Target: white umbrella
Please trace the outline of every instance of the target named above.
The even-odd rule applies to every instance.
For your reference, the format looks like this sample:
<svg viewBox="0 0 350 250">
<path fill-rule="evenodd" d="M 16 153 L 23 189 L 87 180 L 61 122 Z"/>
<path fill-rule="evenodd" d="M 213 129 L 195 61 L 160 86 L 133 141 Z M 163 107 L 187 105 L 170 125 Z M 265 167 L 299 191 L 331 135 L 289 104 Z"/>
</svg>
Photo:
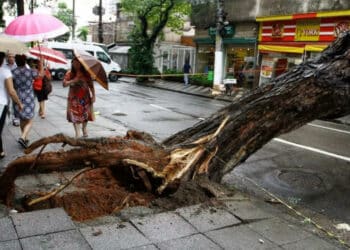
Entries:
<svg viewBox="0 0 350 250">
<path fill-rule="evenodd" d="M 0 34 L 0 50 L 1 52 L 17 54 L 25 54 L 29 50 L 27 46 L 22 42 L 19 41 L 15 39 L 2 34 Z"/>
</svg>

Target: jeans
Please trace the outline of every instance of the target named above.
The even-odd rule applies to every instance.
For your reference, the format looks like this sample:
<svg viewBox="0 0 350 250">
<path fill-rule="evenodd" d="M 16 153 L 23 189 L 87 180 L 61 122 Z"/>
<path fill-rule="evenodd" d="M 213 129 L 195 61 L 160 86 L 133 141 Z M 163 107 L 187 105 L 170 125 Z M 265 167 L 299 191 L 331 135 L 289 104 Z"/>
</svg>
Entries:
<svg viewBox="0 0 350 250">
<path fill-rule="evenodd" d="M 187 85 L 189 84 L 189 74 L 188 73 L 184 73 L 184 84 Z"/>
</svg>

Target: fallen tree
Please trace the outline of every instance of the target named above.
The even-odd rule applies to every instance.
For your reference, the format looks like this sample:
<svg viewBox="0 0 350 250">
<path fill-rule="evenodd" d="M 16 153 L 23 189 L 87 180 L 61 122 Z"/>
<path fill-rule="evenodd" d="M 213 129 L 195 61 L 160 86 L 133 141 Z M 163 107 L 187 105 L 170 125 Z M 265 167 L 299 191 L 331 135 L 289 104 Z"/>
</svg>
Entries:
<svg viewBox="0 0 350 250">
<path fill-rule="evenodd" d="M 68 144 L 74 148 L 66 151 L 49 152 L 27 155 L 18 158 L 9 164 L 6 170 L 0 178 L 0 199 L 10 206 L 13 200 L 15 178 L 20 175 L 34 173 L 90 168 L 95 171 L 106 167 L 112 171 L 111 177 L 120 176 L 124 186 L 130 183 L 144 194 L 134 195 L 134 204 L 146 203 L 153 198 L 142 199 L 146 193 L 156 196 L 177 189 L 181 183 L 189 181 L 195 182 L 215 195 L 220 195 L 220 190 L 211 183 L 220 181 L 222 177 L 273 138 L 279 135 L 297 128 L 317 118 L 342 116 L 350 113 L 350 32 L 346 32 L 333 43 L 318 57 L 301 64 L 275 79 L 270 84 L 256 89 L 247 95 L 225 107 L 207 119 L 158 143 L 149 134 L 130 130 L 125 137 L 76 139 L 60 134 L 40 139 L 32 144 L 25 152 L 29 154 L 34 150 L 50 143 L 59 143 Z M 30 207 L 37 203 L 56 197 L 58 190 L 44 194 L 28 195 L 25 204 Z M 124 206 L 131 201 L 131 195 L 126 188 L 124 193 L 117 198 L 109 197 L 119 201 L 111 205 L 113 211 Z"/>
</svg>

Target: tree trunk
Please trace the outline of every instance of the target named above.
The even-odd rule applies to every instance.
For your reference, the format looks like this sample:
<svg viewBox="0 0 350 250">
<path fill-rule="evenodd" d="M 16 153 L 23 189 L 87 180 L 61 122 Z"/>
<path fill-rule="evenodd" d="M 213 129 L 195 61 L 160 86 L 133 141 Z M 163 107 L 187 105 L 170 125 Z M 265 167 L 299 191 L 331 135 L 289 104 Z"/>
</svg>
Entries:
<svg viewBox="0 0 350 250">
<path fill-rule="evenodd" d="M 24 0 L 18 0 L 16 1 L 17 5 L 17 16 L 25 15 L 24 14 Z"/>
<path fill-rule="evenodd" d="M 14 181 L 17 176 L 26 173 L 46 171 L 58 171 L 64 168 L 84 168 L 88 166 L 95 168 L 110 168 L 119 173 L 130 176 L 127 180 L 139 182 L 149 192 L 159 194 L 170 188 L 176 188 L 180 182 L 196 179 L 220 182 L 222 177 L 273 138 L 279 135 L 297 128 L 317 118 L 324 117 L 345 115 L 350 113 L 350 31 L 336 41 L 322 53 L 320 57 L 306 62 L 293 68 L 288 72 L 280 76 L 268 85 L 256 89 L 246 96 L 222 109 L 209 118 L 197 124 L 170 137 L 159 144 L 148 134 L 133 131 L 129 131 L 125 137 L 85 139 L 75 139 L 61 135 L 44 138 L 32 144 L 25 152 L 29 153 L 36 148 L 49 143 L 63 143 L 78 147 L 65 152 L 46 152 L 39 155 L 30 155 L 21 157 L 11 162 L 4 173 L 0 178 L 0 200 L 10 202 L 14 185 Z"/>
</svg>

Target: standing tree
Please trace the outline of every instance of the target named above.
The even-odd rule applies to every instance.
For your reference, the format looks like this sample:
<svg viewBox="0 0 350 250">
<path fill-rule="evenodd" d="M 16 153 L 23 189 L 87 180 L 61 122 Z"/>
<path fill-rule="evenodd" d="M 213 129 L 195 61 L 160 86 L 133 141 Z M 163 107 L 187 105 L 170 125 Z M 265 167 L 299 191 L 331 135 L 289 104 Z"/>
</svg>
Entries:
<svg viewBox="0 0 350 250">
<path fill-rule="evenodd" d="M 82 26 L 84 27 L 80 27 L 78 30 L 79 34 L 78 32 L 78 38 L 79 38 L 84 41 L 88 40 L 87 39 L 87 36 L 89 32 L 89 30 L 87 26 Z"/>
<path fill-rule="evenodd" d="M 73 21 L 73 11 L 67 7 L 67 4 L 63 2 L 59 2 L 61 3 L 58 3 L 58 9 L 57 13 L 54 16 L 61 20 L 64 24 L 71 28 L 73 25 L 75 21 L 74 19 Z M 56 38 L 57 41 L 64 41 L 62 42 L 68 41 L 70 34 L 70 32 L 67 32 L 67 33 L 63 35 Z"/>
<path fill-rule="evenodd" d="M 153 48 L 155 43 L 165 27 L 169 27 L 176 31 L 182 29 L 185 17 L 190 14 L 191 7 L 188 1 L 184 0 L 121 0 L 122 8 L 125 12 L 129 13 L 135 17 L 135 25 L 131 33 L 130 38 L 132 45 L 129 51 L 130 55 L 130 67 L 133 72 L 140 75 L 146 75 L 151 74 L 154 70 L 153 63 L 154 65 Z M 148 78 L 141 77 L 139 80 Z"/>
<path fill-rule="evenodd" d="M 24 0 L 9 0 L 7 1 L 0 1 L 1 9 L 4 7 L 9 15 L 13 16 L 18 15 L 16 16 L 24 15 L 25 11 L 24 10 Z M 3 6 L 5 2 L 8 4 L 5 6 Z"/>
</svg>

